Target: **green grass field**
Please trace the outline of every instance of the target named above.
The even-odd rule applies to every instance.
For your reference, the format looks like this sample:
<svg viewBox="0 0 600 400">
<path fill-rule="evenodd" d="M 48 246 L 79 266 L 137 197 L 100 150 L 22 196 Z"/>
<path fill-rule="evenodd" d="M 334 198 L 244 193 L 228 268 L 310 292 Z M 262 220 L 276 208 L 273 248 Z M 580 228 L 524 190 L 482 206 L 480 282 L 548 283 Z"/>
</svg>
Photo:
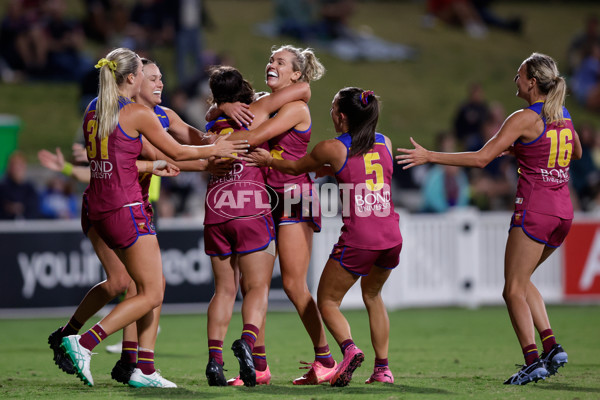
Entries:
<svg viewBox="0 0 600 400">
<path fill-rule="evenodd" d="M 161 332 L 158 337 L 156 361 L 164 376 L 178 383 L 178 389 L 132 389 L 110 380 L 110 371 L 117 359 L 116 355 L 106 353 L 102 344 L 95 349 L 99 353 L 92 358 L 92 371 L 96 385 L 92 388 L 85 386 L 76 378 L 61 371 L 53 364 L 51 351 L 46 344 L 47 336 L 65 320 L 48 319 L 0 320 L 0 398 L 43 398 L 53 399 L 76 398 L 95 399 L 118 398 L 198 398 L 257 399 L 285 397 L 291 399 L 397 399 L 600 399 L 600 344 L 597 339 L 600 328 L 600 306 L 551 306 L 549 312 L 555 333 L 569 354 L 569 363 L 556 375 L 543 382 L 520 387 L 502 385 L 503 381 L 516 371 L 514 364 L 522 362 L 522 356 L 505 309 L 501 307 L 489 307 L 473 310 L 455 308 L 409 309 L 391 312 L 390 366 L 395 376 L 395 385 L 363 384 L 372 371 L 374 354 L 370 345 L 367 315 L 362 311 L 345 312 L 353 329 L 353 338 L 366 355 L 364 365 L 355 372 L 353 382 L 346 388 L 292 386 L 291 380 L 301 375 L 298 360 L 312 361 L 312 346 L 295 312 L 273 312 L 268 315 L 267 338 L 267 358 L 273 376 L 271 385 L 252 388 L 213 388 L 208 386 L 204 374 L 207 359 L 205 315 L 164 315 L 161 321 Z M 235 314 L 225 343 L 224 355 L 227 379 L 237 375 L 237 362 L 227 347 L 238 337 L 241 327 L 239 314 Z M 339 349 L 330 337 L 331 352 L 339 359 Z M 112 344 L 118 340 L 112 337 L 105 342 Z"/>
</svg>

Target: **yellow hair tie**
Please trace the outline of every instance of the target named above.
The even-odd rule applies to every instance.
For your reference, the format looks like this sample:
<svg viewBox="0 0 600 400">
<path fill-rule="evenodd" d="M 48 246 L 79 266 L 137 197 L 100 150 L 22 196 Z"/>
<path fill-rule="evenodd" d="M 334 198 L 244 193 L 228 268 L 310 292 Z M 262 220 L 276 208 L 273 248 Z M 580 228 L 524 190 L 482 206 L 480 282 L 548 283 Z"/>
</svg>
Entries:
<svg viewBox="0 0 600 400">
<path fill-rule="evenodd" d="M 114 78 L 116 79 L 115 72 L 117 68 L 117 63 L 114 61 L 110 61 L 105 58 L 101 58 L 95 66 L 95 68 L 99 69 L 106 65 L 108 65 L 108 66 L 111 71 Z"/>
</svg>

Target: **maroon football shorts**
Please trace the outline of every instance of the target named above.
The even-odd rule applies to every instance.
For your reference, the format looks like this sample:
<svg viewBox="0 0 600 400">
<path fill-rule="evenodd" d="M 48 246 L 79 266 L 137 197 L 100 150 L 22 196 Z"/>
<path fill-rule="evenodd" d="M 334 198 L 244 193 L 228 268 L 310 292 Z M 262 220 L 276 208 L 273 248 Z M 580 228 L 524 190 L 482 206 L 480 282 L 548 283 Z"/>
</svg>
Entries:
<svg viewBox="0 0 600 400">
<path fill-rule="evenodd" d="M 264 215 L 258 217 L 246 219 L 240 218 L 217 224 L 205 225 L 204 230 L 205 253 L 210 256 L 225 256 L 233 254 L 241 254 L 248 253 L 265 249 L 275 237 L 275 232 L 273 220 L 270 215 Z"/>
<path fill-rule="evenodd" d="M 157 235 L 151 220 L 145 211 L 142 203 L 137 205 L 125 206 L 112 214 L 108 217 L 101 220 L 93 220 L 92 222 L 94 227 L 100 236 L 110 248 L 115 249 L 115 248 L 122 249 L 127 248 L 134 244 L 140 236 L 149 235 Z"/>
<path fill-rule="evenodd" d="M 550 247 L 559 247 L 565 239 L 570 229 L 572 223 L 572 219 L 564 219 L 559 217 L 537 213 L 529 210 L 517 211 L 513 213 L 510 227 L 521 227 L 526 235 L 534 240 L 545 244 Z"/>
<path fill-rule="evenodd" d="M 373 250 L 361 249 L 354 247 L 338 244 L 334 245 L 333 249 L 330 255 L 331 258 L 339 262 L 342 267 L 355 275 L 364 276 L 368 275 L 371 270 L 372 266 L 388 269 L 393 269 L 399 264 L 400 254 L 402 247 L 402 243 L 391 248 L 380 250 Z"/>
</svg>

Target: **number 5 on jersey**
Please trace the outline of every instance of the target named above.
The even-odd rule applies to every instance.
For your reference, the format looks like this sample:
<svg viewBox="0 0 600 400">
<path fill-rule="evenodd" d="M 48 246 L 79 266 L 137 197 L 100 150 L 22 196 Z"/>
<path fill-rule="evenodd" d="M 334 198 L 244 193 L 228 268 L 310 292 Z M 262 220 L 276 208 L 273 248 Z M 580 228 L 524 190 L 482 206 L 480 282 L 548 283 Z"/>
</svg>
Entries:
<svg viewBox="0 0 600 400">
<path fill-rule="evenodd" d="M 365 166 L 365 171 L 367 175 L 375 174 L 375 179 L 366 179 L 365 183 L 366 183 L 368 189 L 374 192 L 381 190 L 384 185 L 383 166 L 379 163 L 372 163 L 380 159 L 379 153 L 367 153 L 363 155 Z"/>
</svg>

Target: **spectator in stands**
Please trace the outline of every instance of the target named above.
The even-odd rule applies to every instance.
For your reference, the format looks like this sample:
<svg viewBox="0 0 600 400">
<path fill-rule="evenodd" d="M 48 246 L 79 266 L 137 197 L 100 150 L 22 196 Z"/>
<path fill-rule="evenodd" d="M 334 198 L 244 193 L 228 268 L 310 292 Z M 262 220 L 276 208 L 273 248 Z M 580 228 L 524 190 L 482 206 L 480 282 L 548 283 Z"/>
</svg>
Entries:
<svg viewBox="0 0 600 400">
<path fill-rule="evenodd" d="M 0 27 L 0 58 L 2 58 L 7 68 L 3 73 L 3 77 L 17 79 L 31 73 L 38 73 L 44 69 L 46 65 L 46 43 L 43 39 L 44 35 L 39 22 L 38 15 L 24 8 L 22 0 L 10 0 L 6 5 L 5 14 Z"/>
<path fill-rule="evenodd" d="M 48 180 L 46 189 L 42 193 L 40 199 L 40 207 L 42 216 L 46 218 L 55 219 L 67 219 L 79 217 L 79 212 L 78 205 L 79 201 L 73 193 L 73 184 L 64 177 L 59 175 L 55 175 Z"/>
<path fill-rule="evenodd" d="M 426 8 L 427 12 L 424 21 L 426 26 L 432 26 L 437 19 L 448 25 L 461 27 L 465 29 L 469 36 L 479 39 L 486 37 L 488 30 L 471 0 L 427 0 Z"/>
<path fill-rule="evenodd" d="M 155 46 L 163 45 L 172 41 L 173 37 L 173 33 L 166 23 L 166 15 L 169 5 L 157 0 L 136 0 L 131 10 L 129 20 L 129 24 L 126 30 L 130 39 L 134 42 L 128 45 L 136 49 L 149 49 Z"/>
<path fill-rule="evenodd" d="M 587 16 L 583 30 L 575 35 L 572 39 L 567 51 L 567 57 L 568 61 L 567 70 L 567 75 L 572 76 L 582 62 L 586 55 L 585 53 L 595 44 L 600 44 L 600 29 L 598 16 L 595 14 L 591 14 Z"/>
<path fill-rule="evenodd" d="M 203 30 L 213 25 L 205 9 L 203 0 L 171 0 L 167 9 L 169 24 L 169 29 L 174 32 L 175 44 L 175 60 L 178 83 L 181 85 L 187 84 L 196 79 L 200 78 L 204 80 L 207 76 L 204 69 L 203 48 Z"/>
<path fill-rule="evenodd" d="M 500 29 L 515 33 L 521 33 L 523 24 L 521 17 L 513 17 L 503 18 L 499 16 L 491 9 L 490 4 L 494 0 L 472 0 L 473 5 L 482 20 L 486 25 L 486 26 Z"/>
<path fill-rule="evenodd" d="M 585 107 L 593 111 L 600 111 L 600 43 L 590 43 L 584 51 L 583 61 L 575 68 L 571 81 L 571 87 L 577 101 Z"/>
<path fill-rule="evenodd" d="M 470 151 L 478 149 L 485 143 L 483 136 L 483 126 L 488 117 L 490 111 L 487 103 L 485 100 L 483 88 L 481 84 L 477 82 L 470 85 L 468 89 L 468 97 L 464 103 L 460 106 L 455 117 L 454 124 L 454 130 L 460 146 L 463 150 Z"/>
<path fill-rule="evenodd" d="M 422 187 L 422 211 L 438 213 L 445 212 L 454 207 L 464 207 L 469 205 L 470 194 L 469 189 L 469 182 L 465 170 L 460 167 L 441 165 L 433 165 L 427 172 L 424 183 Z M 447 152 L 451 152 L 455 151 L 455 140 L 453 136 L 446 132 L 441 132 L 436 139 L 438 151 Z"/>
<path fill-rule="evenodd" d="M 350 36 L 353 34 L 349 31 L 349 20 L 354 14 L 356 9 L 355 0 L 320 0 L 319 14 L 320 20 L 320 25 L 323 33 L 327 38 L 334 39 Z"/>
<path fill-rule="evenodd" d="M 85 6 L 85 14 L 83 20 L 83 27 L 87 38 L 103 45 L 110 44 L 119 32 L 123 32 L 129 19 L 129 10 L 120 0 L 84 0 Z"/>
<path fill-rule="evenodd" d="M 40 217 L 39 208 L 39 196 L 35 187 L 27 178 L 27 162 L 24 154 L 19 151 L 14 151 L 9 159 L 4 179 L 0 183 L 0 219 L 31 219 Z"/>
<path fill-rule="evenodd" d="M 418 53 L 415 49 L 407 45 L 385 40 L 376 36 L 364 29 L 359 31 L 351 28 L 349 24 L 350 18 L 355 15 L 355 0 L 274 0 L 274 21 L 258 25 L 258 32 L 271 38 L 281 35 L 290 36 L 296 39 L 311 43 L 316 47 L 328 52 L 345 61 L 401 61 L 415 58 Z"/>
<path fill-rule="evenodd" d="M 517 166 L 513 157 L 500 157 L 493 160 L 482 169 L 474 168 L 469 169 L 469 180 L 471 183 L 471 202 L 481 210 L 511 210 L 513 206 L 514 196 L 518 179 L 517 170 Z M 506 117 L 506 113 L 504 108 L 500 103 L 494 102 L 490 106 L 488 115 L 482 126 L 482 144 L 490 140 L 500 129 Z"/>
<path fill-rule="evenodd" d="M 46 73 L 50 79 L 55 79 L 69 81 L 79 81 L 84 75 L 93 65 L 92 61 L 83 53 L 85 42 L 85 37 L 82 26 L 78 20 L 72 19 L 66 17 L 66 5 L 65 0 L 48 0 L 44 5 L 44 14 L 43 25 L 48 52 L 47 57 Z"/>
<path fill-rule="evenodd" d="M 594 148 L 598 141 L 597 136 L 600 136 L 600 132 L 597 131 L 591 123 L 583 123 L 577 129 L 580 139 L 582 147 L 582 158 L 571 163 L 570 173 L 571 183 L 579 201 L 582 210 L 586 211 L 594 207 L 594 199 L 600 195 L 600 166 L 595 164 L 593 156 Z"/>
</svg>

